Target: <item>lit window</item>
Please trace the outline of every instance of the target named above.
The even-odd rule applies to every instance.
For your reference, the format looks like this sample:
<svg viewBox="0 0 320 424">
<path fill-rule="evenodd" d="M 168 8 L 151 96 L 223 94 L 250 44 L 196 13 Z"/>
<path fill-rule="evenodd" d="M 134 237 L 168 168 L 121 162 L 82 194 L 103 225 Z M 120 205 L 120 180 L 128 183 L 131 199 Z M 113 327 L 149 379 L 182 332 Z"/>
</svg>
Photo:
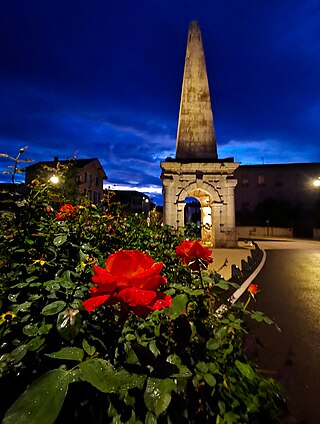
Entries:
<svg viewBox="0 0 320 424">
<path fill-rule="evenodd" d="M 263 175 L 259 175 L 258 178 L 258 185 L 261 186 L 265 186 L 265 176 Z"/>
</svg>

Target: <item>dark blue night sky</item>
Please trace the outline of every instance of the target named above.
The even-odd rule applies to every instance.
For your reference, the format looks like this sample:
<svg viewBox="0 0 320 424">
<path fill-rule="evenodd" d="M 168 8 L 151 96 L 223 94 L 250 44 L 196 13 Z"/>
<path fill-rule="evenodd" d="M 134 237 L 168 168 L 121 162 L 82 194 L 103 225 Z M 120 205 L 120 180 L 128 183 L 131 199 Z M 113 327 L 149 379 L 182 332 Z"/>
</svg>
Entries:
<svg viewBox="0 0 320 424">
<path fill-rule="evenodd" d="M 159 162 L 175 154 L 175 142 L 188 27 L 192 20 L 198 20 L 202 33 L 220 158 L 233 156 L 236 162 L 246 164 L 320 161 L 320 2 L 316 0 L 196 0 L 0 0 L 0 152 L 15 155 L 21 146 L 29 146 L 26 157 L 36 160 L 49 160 L 56 156 L 64 160 L 76 154 L 78 158 L 98 157 L 109 177 L 109 183 L 134 187 L 147 191 L 161 191 Z M 9 163 L 1 159 L 0 165 L 3 170 Z"/>
</svg>

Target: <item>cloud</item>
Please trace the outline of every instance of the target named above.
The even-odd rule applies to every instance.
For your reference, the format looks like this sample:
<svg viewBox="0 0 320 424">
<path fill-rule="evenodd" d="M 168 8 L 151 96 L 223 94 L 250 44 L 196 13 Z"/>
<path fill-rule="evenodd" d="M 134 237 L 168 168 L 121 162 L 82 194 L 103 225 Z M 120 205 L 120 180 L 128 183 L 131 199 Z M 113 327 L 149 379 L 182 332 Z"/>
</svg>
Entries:
<svg viewBox="0 0 320 424">
<path fill-rule="evenodd" d="M 188 27 L 191 20 L 198 19 L 202 32 L 216 129 L 219 157 L 232 156 L 241 163 L 320 161 L 319 105 L 320 79 L 319 30 L 320 9 L 318 0 L 292 0 L 289 8 L 286 0 L 271 0 L 267 2 L 216 2 L 183 0 L 155 2 L 109 1 L 80 2 L 76 0 L 33 0 L 16 6 L 12 1 L 2 2 L 0 18 L 0 151 L 14 156 L 21 146 L 29 145 L 27 155 L 36 161 L 52 159 L 54 155 L 64 159 L 76 153 L 79 158 L 98 157 L 112 182 L 135 186 L 161 186 L 159 162 L 175 155 L 175 142 Z M 7 167 L 7 162 L 0 158 L 0 167 Z"/>
<path fill-rule="evenodd" d="M 219 149 L 219 158 L 228 157 L 234 157 L 235 162 L 239 162 L 243 165 L 260 164 L 305 162 L 304 158 L 305 150 L 305 146 L 300 146 L 300 149 L 292 150 L 292 145 L 287 141 L 276 139 L 246 140 L 240 139 L 242 140 L 231 140 Z"/>
</svg>

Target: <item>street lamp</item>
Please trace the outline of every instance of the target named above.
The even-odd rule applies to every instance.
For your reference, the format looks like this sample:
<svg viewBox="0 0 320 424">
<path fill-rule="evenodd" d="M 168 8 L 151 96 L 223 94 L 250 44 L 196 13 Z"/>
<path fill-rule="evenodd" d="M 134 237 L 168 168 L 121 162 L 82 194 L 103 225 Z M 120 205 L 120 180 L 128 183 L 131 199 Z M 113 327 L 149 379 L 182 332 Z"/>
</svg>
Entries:
<svg viewBox="0 0 320 424">
<path fill-rule="evenodd" d="M 320 185 L 320 177 L 317 178 L 317 179 L 313 181 L 313 185 L 316 187 L 319 187 Z"/>
<path fill-rule="evenodd" d="M 49 179 L 50 182 L 54 184 L 58 184 L 59 182 L 59 177 L 54 175 Z"/>
</svg>

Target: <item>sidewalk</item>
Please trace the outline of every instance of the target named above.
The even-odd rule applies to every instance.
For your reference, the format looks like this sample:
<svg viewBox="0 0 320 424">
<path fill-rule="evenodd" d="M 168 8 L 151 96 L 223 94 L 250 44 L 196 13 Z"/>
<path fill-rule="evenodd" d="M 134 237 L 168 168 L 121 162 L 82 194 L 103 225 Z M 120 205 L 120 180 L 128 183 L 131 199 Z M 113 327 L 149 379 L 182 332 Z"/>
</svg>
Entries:
<svg viewBox="0 0 320 424">
<path fill-rule="evenodd" d="M 247 260 L 248 256 L 250 256 L 250 250 L 254 248 L 250 243 L 246 243 L 242 241 L 238 241 L 238 247 L 234 248 L 213 248 L 212 251 L 213 251 L 212 256 L 214 260 L 212 264 L 210 264 L 209 269 L 213 269 L 221 274 L 225 280 L 229 280 L 231 277 L 231 267 L 233 264 L 241 268 L 241 259 Z M 227 264 L 223 268 L 223 266 L 227 259 Z"/>
</svg>

